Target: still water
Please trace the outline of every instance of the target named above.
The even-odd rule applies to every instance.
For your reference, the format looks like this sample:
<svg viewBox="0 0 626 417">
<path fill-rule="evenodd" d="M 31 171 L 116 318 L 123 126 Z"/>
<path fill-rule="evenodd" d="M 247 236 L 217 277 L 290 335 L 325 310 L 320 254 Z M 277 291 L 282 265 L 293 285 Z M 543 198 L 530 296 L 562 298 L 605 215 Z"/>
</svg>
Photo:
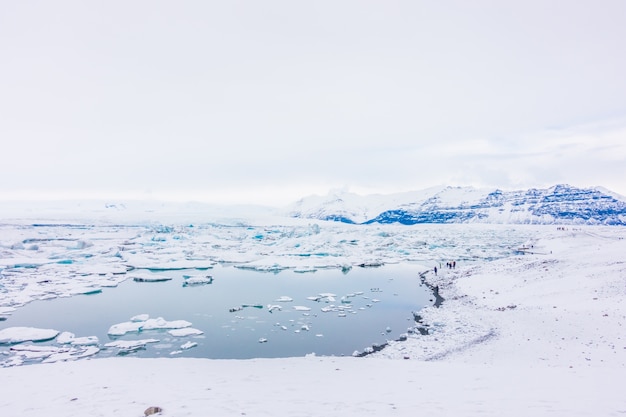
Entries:
<svg viewBox="0 0 626 417">
<path fill-rule="evenodd" d="M 15 326 L 46 328 L 72 332 L 78 337 L 98 336 L 102 350 L 98 357 L 118 355 L 118 349 L 104 348 L 104 344 L 113 340 L 133 340 L 151 338 L 160 340 L 130 355 L 142 357 L 170 357 L 174 351 L 178 356 L 234 359 L 302 356 L 311 353 L 322 355 L 351 355 L 354 351 L 397 338 L 414 324 L 412 312 L 432 303 L 432 292 L 422 285 L 418 273 L 423 270 L 409 264 L 369 268 L 354 268 L 346 273 L 339 270 L 319 270 L 315 272 L 299 273 L 287 270 L 275 274 L 238 269 L 231 266 L 220 266 L 204 271 L 191 270 L 165 271 L 158 273 L 173 279 L 165 282 L 138 282 L 127 280 L 115 288 L 106 288 L 98 294 L 33 302 L 19 309 L 0 324 L 0 329 Z M 149 314 L 151 318 L 162 317 L 167 320 L 186 320 L 205 334 L 198 336 L 174 337 L 165 330 L 152 330 L 115 337 L 107 335 L 110 326 L 127 321 L 139 314 Z M 184 275 L 211 275 L 214 279 L 211 284 L 183 287 Z M 336 294 L 335 301 L 308 299 L 323 293 Z M 180 346 L 186 342 L 196 342 L 197 346 L 181 351 Z M 344 309 L 325 312 L 321 309 L 333 305 Z M 270 312 L 267 305 L 279 305 L 281 309 Z M 288 297 L 294 301 L 277 301 L 282 297 Z M 150 271 L 135 271 L 146 275 Z M 240 308 L 244 305 L 260 306 Z M 300 307 L 311 308 L 305 312 Z"/>
</svg>

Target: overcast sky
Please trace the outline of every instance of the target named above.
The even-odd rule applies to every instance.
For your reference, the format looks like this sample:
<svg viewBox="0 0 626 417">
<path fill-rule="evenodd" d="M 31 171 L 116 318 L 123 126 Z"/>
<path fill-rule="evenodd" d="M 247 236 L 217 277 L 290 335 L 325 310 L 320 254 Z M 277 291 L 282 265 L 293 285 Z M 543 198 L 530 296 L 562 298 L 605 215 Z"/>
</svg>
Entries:
<svg viewBox="0 0 626 417">
<path fill-rule="evenodd" d="M 468 185 L 517 189 L 567 183 L 578 186 L 600 185 L 626 196 L 626 1 L 342 1 L 78 1 L 0 1 L 0 196 L 6 198 L 64 197 L 181 199 L 222 202 L 289 203 L 301 197 L 340 188 L 360 193 L 385 193 L 421 189 L 436 185 Z"/>
</svg>

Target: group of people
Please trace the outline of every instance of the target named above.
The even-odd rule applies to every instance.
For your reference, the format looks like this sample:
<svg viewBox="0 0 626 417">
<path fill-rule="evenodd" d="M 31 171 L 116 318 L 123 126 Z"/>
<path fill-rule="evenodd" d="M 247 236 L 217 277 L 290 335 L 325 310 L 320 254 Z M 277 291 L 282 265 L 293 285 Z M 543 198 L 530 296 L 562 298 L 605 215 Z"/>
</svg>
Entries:
<svg viewBox="0 0 626 417">
<path fill-rule="evenodd" d="M 456 261 L 450 261 L 446 263 L 446 267 L 449 269 L 455 269 L 456 265 Z M 436 265 L 434 268 L 434 274 L 437 275 L 438 269 Z M 439 265 L 440 269 L 442 267 L 441 262 Z"/>
</svg>

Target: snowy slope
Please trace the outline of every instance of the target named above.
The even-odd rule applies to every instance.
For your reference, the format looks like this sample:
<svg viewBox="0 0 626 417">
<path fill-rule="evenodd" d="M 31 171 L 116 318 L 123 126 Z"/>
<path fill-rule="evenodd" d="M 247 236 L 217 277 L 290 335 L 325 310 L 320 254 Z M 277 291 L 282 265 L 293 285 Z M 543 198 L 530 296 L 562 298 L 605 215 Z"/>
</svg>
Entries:
<svg viewBox="0 0 626 417">
<path fill-rule="evenodd" d="M 333 193 L 325 197 L 310 197 L 300 200 L 290 207 L 288 215 L 292 217 L 331 220 L 360 224 L 378 223 L 383 224 L 398 223 L 407 225 L 425 223 L 476 223 L 523 224 L 557 224 L 626 225 L 626 198 L 610 192 L 602 188 L 579 188 L 567 185 L 558 185 L 545 189 L 533 189 L 514 191 L 504 191 L 496 189 L 478 189 L 470 187 L 449 187 L 433 188 L 417 192 L 388 195 L 358 196 L 347 193 Z"/>
</svg>

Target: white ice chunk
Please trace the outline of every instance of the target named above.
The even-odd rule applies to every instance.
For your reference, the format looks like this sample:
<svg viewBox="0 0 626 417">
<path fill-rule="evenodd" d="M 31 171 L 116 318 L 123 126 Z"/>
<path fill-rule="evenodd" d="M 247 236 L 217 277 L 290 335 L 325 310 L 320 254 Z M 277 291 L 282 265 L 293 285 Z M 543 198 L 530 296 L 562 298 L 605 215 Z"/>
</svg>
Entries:
<svg viewBox="0 0 626 417">
<path fill-rule="evenodd" d="M 72 345 L 77 346 L 89 346 L 96 345 L 100 342 L 97 336 L 87 336 L 85 337 L 74 338 L 71 342 Z"/>
<path fill-rule="evenodd" d="M 68 348 L 64 348 L 52 346 L 45 346 L 23 345 L 16 345 L 18 346 L 13 346 L 10 350 L 16 354 L 26 359 L 41 359 L 46 358 L 53 354 L 66 352 L 70 350 Z"/>
<path fill-rule="evenodd" d="M 204 332 L 198 329 L 192 328 L 180 328 L 182 329 L 177 329 L 169 330 L 168 333 L 173 336 L 176 337 L 182 337 L 196 335 L 200 335 L 204 333 Z"/>
<path fill-rule="evenodd" d="M 17 310 L 13 307 L 0 307 L 0 315 L 8 315 L 14 311 Z"/>
<path fill-rule="evenodd" d="M 294 310 L 299 311 L 310 311 L 311 309 L 311 308 L 304 306 L 293 306 Z"/>
<path fill-rule="evenodd" d="M 123 340 L 113 341 L 105 344 L 105 347 L 115 347 L 126 350 L 133 350 L 138 349 L 143 347 L 149 343 L 156 343 L 160 341 L 157 339 L 140 339 L 142 340 L 122 341 Z"/>
<path fill-rule="evenodd" d="M 149 319 L 149 314 L 140 314 L 132 317 L 130 319 L 131 322 L 140 322 L 145 321 Z"/>
<path fill-rule="evenodd" d="M 279 305 L 273 305 L 269 304 L 267 307 L 269 312 L 271 313 L 275 310 L 279 310 L 278 311 L 282 310 L 282 307 Z"/>
<path fill-rule="evenodd" d="M 90 346 L 82 349 L 73 349 L 63 352 L 54 353 L 42 361 L 42 363 L 53 363 L 62 361 L 73 360 L 95 355 L 101 350 L 94 346 Z"/>
<path fill-rule="evenodd" d="M 136 282 L 160 282 L 172 280 L 172 278 L 167 276 L 155 274 L 137 274 L 132 276 L 133 280 Z"/>
<path fill-rule="evenodd" d="M 159 317 L 155 319 L 149 319 L 144 322 L 141 330 L 169 329 L 181 329 L 187 327 L 191 327 L 192 323 L 184 320 L 180 320 L 168 321 L 162 318 L 163 317 Z"/>
<path fill-rule="evenodd" d="M 139 332 L 145 322 L 124 322 L 123 323 L 113 324 L 109 329 L 107 334 L 115 336 L 120 336 L 126 334 L 126 333 Z"/>
<path fill-rule="evenodd" d="M 70 332 L 62 332 L 62 333 L 58 335 L 57 340 L 56 338 L 57 343 L 64 344 L 70 344 L 75 338 L 75 334 Z"/>
<path fill-rule="evenodd" d="M 319 296 L 323 298 L 336 297 L 337 295 L 333 293 L 320 293 Z"/>
<path fill-rule="evenodd" d="M 207 284 L 211 284 L 213 281 L 213 277 L 209 275 L 195 275 L 193 276 L 184 276 L 184 280 L 183 285 L 186 286 L 200 285 Z"/>
<path fill-rule="evenodd" d="M 29 327 L 11 327 L 0 330 L 0 344 L 15 344 L 30 341 L 38 342 L 39 341 L 45 341 L 53 339 L 59 334 L 59 331 L 51 329 L 44 329 Z"/>
<path fill-rule="evenodd" d="M 293 300 L 294 299 L 288 296 L 282 296 L 277 299 L 276 298 L 276 302 L 292 302 Z"/>
<path fill-rule="evenodd" d="M 181 345 L 181 349 L 186 350 L 194 347 L 198 345 L 196 342 L 193 342 L 189 341 Z"/>
</svg>

